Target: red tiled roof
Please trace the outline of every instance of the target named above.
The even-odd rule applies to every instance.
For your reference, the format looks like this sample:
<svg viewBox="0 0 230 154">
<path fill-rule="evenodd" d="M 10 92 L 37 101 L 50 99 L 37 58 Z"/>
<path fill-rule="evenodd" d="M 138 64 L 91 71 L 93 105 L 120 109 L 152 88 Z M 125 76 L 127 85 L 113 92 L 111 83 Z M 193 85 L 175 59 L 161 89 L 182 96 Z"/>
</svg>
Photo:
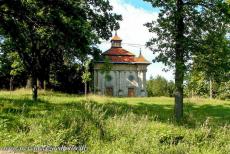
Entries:
<svg viewBox="0 0 230 154">
<path fill-rule="evenodd" d="M 131 56 L 135 56 L 135 55 L 128 51 L 122 48 L 110 48 L 110 49 L 106 51 L 103 53 L 101 54 L 106 55 L 124 55 Z"/>
<path fill-rule="evenodd" d="M 114 63 L 133 63 L 131 64 L 139 63 L 150 64 L 150 62 L 149 62 L 143 57 L 141 53 L 140 54 L 138 57 L 134 57 L 136 56 L 130 52 L 126 50 L 121 47 L 114 47 L 112 46 L 111 48 L 103 53 L 102 54 L 101 61 L 99 62 L 103 62 L 105 57 L 108 57 L 111 62 Z M 116 33 L 114 37 L 113 37 L 111 41 L 122 41 L 120 37 Z"/>
<path fill-rule="evenodd" d="M 151 63 L 145 59 L 142 55 L 141 53 L 139 56 L 135 58 L 135 62 L 140 63 Z"/>
<path fill-rule="evenodd" d="M 135 57 L 133 56 L 108 56 L 108 58 L 109 58 L 111 62 L 115 62 L 116 64 L 116 62 L 120 63 L 124 63 L 131 62 L 129 63 L 134 62 L 135 62 Z"/>
<path fill-rule="evenodd" d="M 107 52 L 102 53 L 102 55 L 108 57 L 111 62 L 116 63 L 143 63 L 150 64 L 150 62 L 145 59 L 141 53 L 138 57 L 135 57 L 135 55 L 128 51 L 122 48 L 112 48 L 106 51 Z"/>
</svg>

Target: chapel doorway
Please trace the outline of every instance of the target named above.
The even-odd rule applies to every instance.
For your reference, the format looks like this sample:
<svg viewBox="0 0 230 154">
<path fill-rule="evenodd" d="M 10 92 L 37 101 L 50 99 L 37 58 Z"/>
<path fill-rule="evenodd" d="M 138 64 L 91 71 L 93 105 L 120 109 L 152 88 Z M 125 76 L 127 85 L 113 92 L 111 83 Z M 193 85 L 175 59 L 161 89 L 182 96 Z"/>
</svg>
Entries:
<svg viewBox="0 0 230 154">
<path fill-rule="evenodd" d="M 134 97 L 135 96 L 135 92 L 134 88 L 128 88 L 128 97 Z"/>
<path fill-rule="evenodd" d="M 106 96 L 113 96 L 113 88 L 111 87 L 106 87 L 106 93 L 105 91 Z"/>
</svg>

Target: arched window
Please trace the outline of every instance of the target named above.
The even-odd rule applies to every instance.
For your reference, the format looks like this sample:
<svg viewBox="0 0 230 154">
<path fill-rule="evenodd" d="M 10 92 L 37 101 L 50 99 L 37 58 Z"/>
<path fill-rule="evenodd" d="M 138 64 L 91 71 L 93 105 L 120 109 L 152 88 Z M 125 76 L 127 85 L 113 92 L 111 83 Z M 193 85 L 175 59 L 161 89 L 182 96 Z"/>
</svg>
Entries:
<svg viewBox="0 0 230 154">
<path fill-rule="evenodd" d="M 112 76 L 110 75 L 106 75 L 105 78 L 107 81 L 111 81 L 112 80 Z"/>
<path fill-rule="evenodd" d="M 133 75 L 129 75 L 128 79 L 131 81 L 135 80 L 134 79 L 134 76 Z"/>
</svg>

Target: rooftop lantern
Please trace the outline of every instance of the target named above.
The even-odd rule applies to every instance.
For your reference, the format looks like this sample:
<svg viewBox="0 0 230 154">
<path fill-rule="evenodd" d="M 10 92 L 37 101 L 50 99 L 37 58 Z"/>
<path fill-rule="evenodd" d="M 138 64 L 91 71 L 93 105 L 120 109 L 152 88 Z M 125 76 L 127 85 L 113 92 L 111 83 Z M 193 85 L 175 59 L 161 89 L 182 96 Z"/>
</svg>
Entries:
<svg viewBox="0 0 230 154">
<path fill-rule="evenodd" d="M 121 48 L 121 44 L 122 40 L 117 34 L 117 33 L 116 31 L 115 35 L 111 40 L 111 47 L 114 48 Z"/>
</svg>

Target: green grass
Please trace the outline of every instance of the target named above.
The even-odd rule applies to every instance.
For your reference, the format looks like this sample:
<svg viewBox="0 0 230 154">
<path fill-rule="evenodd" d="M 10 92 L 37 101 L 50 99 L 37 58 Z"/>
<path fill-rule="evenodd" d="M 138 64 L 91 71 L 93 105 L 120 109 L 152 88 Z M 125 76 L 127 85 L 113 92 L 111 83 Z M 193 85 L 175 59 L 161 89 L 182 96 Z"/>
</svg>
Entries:
<svg viewBox="0 0 230 154">
<path fill-rule="evenodd" d="M 82 96 L 65 94 L 53 92 L 39 92 L 39 99 L 36 103 L 32 101 L 30 91 L 26 90 L 18 90 L 14 92 L 0 91 L 0 147 L 41 146 L 63 146 L 86 145 L 87 149 L 86 153 L 126 153 L 195 153 L 193 154 L 202 153 L 206 154 L 211 153 L 215 154 L 222 153 L 230 154 L 230 101 L 213 100 L 196 98 L 192 99 L 185 99 L 184 110 L 184 117 L 181 123 L 177 123 L 173 118 L 173 98 L 162 97 L 142 98 L 113 98 L 94 96 L 89 96 L 87 100 Z"/>
</svg>

